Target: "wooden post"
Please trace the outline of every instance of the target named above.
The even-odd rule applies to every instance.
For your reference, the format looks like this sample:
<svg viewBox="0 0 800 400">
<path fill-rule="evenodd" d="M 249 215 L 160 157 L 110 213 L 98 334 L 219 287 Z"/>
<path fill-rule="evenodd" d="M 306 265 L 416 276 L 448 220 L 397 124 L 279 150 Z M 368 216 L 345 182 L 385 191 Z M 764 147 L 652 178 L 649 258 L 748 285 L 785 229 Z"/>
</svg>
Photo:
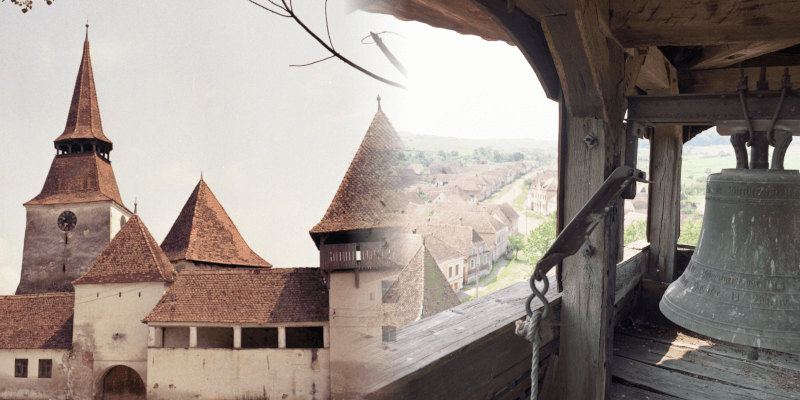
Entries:
<svg viewBox="0 0 800 400">
<path fill-rule="evenodd" d="M 649 187 L 647 237 L 651 244 L 647 278 L 667 283 L 672 282 L 675 278 L 675 257 L 680 228 L 680 184 L 683 130 L 681 126 L 658 126 L 650 139 L 650 175 L 649 180 L 653 182 Z M 676 69 L 667 63 L 666 76 L 662 79 L 670 83 L 670 89 L 649 90 L 647 94 L 678 94 L 678 79 Z M 648 52 L 648 57 L 657 52 L 657 48 L 650 48 Z"/>
<path fill-rule="evenodd" d="M 560 175 L 558 207 L 564 221 L 569 221 L 584 205 L 612 171 L 624 162 L 625 137 L 622 122 L 625 106 L 624 96 L 631 87 L 642 61 L 635 51 L 633 56 L 626 54 L 616 42 L 603 35 L 605 21 L 597 19 L 609 13 L 599 4 L 590 3 L 584 9 L 542 18 L 542 24 L 561 82 L 559 156 Z M 587 240 L 593 251 L 590 256 L 576 255 L 563 260 L 561 271 L 562 294 L 561 333 L 557 374 L 559 399 L 606 399 L 611 387 L 611 362 L 613 355 L 613 325 L 616 264 L 619 257 L 623 204 L 621 198 Z M 596 140 L 596 146 L 590 148 L 585 140 L 590 133 Z"/>
</svg>

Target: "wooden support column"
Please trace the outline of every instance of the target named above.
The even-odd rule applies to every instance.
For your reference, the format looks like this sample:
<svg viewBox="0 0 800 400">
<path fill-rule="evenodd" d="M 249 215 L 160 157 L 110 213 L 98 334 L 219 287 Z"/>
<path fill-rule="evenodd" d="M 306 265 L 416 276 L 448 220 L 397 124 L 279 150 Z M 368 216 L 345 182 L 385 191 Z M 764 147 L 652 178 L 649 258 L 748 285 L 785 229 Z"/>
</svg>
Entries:
<svg viewBox="0 0 800 400">
<path fill-rule="evenodd" d="M 648 208 L 647 239 L 651 242 L 647 278 L 670 284 L 675 278 L 675 257 L 680 228 L 680 181 L 683 140 L 683 128 L 677 125 L 658 126 L 650 139 L 650 182 Z M 678 94 L 677 72 L 673 66 L 668 65 L 667 76 L 670 85 L 669 89 L 647 91 L 650 95 L 665 94 Z M 650 52 L 655 50 L 651 47 Z"/>
<path fill-rule="evenodd" d="M 624 162 L 625 135 L 622 122 L 625 108 L 624 95 L 631 90 L 642 61 L 636 52 L 628 54 L 613 40 L 603 35 L 607 22 L 598 19 L 609 14 L 599 3 L 588 1 L 586 6 L 576 11 L 542 18 L 542 23 L 561 82 L 559 156 L 559 211 L 562 222 L 571 220 L 602 184 L 610 173 Z M 560 350 L 556 374 L 560 399 L 605 399 L 610 391 L 615 284 L 623 210 L 621 198 L 588 239 L 594 253 L 587 257 L 579 254 L 565 259 L 561 267 L 562 301 Z M 596 138 L 597 145 L 590 149 L 585 140 L 590 134 Z"/>
</svg>

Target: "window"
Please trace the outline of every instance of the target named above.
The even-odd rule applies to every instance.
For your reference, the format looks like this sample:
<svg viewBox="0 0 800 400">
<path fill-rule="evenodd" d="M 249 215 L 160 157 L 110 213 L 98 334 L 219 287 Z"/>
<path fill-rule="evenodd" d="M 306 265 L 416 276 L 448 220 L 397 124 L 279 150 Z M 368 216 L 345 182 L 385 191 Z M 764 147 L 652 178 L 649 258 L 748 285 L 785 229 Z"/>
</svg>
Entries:
<svg viewBox="0 0 800 400">
<path fill-rule="evenodd" d="M 318 327 L 289 327 L 285 328 L 286 336 L 286 348 L 324 348 L 324 328 L 320 326 Z"/>
<path fill-rule="evenodd" d="M 383 326 L 382 329 L 382 338 L 383 342 L 392 342 L 396 341 L 396 327 L 392 326 Z"/>
<path fill-rule="evenodd" d="M 52 364 L 52 359 L 39 359 L 39 368 L 38 377 L 41 378 L 51 378 Z"/>
<path fill-rule="evenodd" d="M 382 298 L 386 296 L 386 294 L 391 287 L 394 283 L 394 281 L 392 280 L 385 280 L 383 281 L 382 282 Z"/>
<path fill-rule="evenodd" d="M 459 264 L 457 264 L 456 267 L 456 275 L 460 274 L 459 273 Z"/>
<path fill-rule="evenodd" d="M 452 278 L 453 274 L 453 269 L 451 265 L 449 268 L 449 273 L 448 277 L 451 278 Z"/>
<path fill-rule="evenodd" d="M 279 348 L 278 332 L 278 328 L 241 328 L 241 348 L 247 349 L 258 348 Z"/>
<path fill-rule="evenodd" d="M 28 370 L 27 372 L 28 364 L 28 360 L 26 359 L 15 359 L 15 377 L 27 377 L 28 375 Z"/>
</svg>

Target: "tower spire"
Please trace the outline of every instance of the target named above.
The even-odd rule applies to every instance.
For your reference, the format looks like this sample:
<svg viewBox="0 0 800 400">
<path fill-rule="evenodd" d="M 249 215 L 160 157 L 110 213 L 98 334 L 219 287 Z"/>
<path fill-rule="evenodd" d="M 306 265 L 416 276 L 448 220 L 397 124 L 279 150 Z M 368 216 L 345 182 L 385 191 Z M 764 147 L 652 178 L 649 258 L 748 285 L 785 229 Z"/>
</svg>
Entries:
<svg viewBox="0 0 800 400">
<path fill-rule="evenodd" d="M 112 142 L 104 135 L 100 115 L 90 56 L 90 50 L 88 38 L 88 19 L 86 25 L 86 38 L 83 48 L 83 52 L 64 131 L 55 141 L 55 146 L 59 154 L 88 153 L 95 152 L 107 160 L 108 154 L 113 147 Z"/>
</svg>

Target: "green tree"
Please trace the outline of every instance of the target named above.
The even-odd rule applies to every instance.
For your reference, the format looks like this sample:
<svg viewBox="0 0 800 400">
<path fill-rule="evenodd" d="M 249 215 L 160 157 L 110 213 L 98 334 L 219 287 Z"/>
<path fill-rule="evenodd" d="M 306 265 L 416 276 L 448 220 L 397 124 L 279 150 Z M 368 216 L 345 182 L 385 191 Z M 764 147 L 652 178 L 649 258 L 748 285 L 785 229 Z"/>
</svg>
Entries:
<svg viewBox="0 0 800 400">
<path fill-rule="evenodd" d="M 451 156 L 456 157 L 460 154 L 456 151 L 451 151 L 450 154 Z"/>
<path fill-rule="evenodd" d="M 625 227 L 624 234 L 624 244 L 628 244 L 634 242 L 638 240 L 642 240 L 646 239 L 646 221 L 641 220 L 631 223 L 629 226 Z"/>
<path fill-rule="evenodd" d="M 702 226 L 702 219 L 695 221 L 692 220 L 692 218 L 687 218 L 681 226 L 680 229 L 680 236 L 677 242 L 681 243 L 695 245 L 698 243 Z"/>
<path fill-rule="evenodd" d="M 550 247 L 553 243 L 556 237 L 556 213 L 551 213 L 543 223 L 528 233 L 525 240 L 525 245 L 522 250 L 523 254 L 530 263 L 534 263 L 538 261 Z"/>
<path fill-rule="evenodd" d="M 508 236 L 509 242 L 509 248 L 515 252 L 515 260 L 517 257 L 519 249 L 520 251 L 525 245 L 525 236 L 521 234 L 513 234 Z"/>
<path fill-rule="evenodd" d="M 445 159 L 446 161 L 447 155 L 444 150 L 439 150 L 440 151 L 436 154 L 444 161 Z"/>
</svg>

